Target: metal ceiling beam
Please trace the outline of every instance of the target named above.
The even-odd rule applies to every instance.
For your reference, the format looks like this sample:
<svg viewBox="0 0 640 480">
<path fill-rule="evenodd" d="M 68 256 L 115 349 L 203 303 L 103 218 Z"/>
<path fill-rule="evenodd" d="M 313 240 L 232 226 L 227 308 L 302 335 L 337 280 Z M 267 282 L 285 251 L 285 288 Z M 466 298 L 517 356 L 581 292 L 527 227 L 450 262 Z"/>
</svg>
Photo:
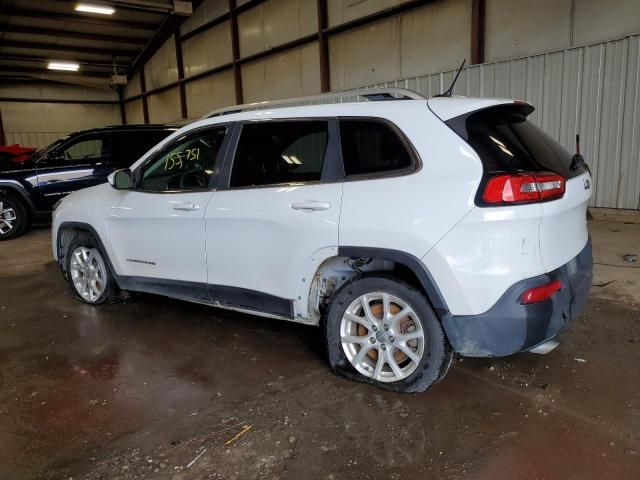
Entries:
<svg viewBox="0 0 640 480">
<path fill-rule="evenodd" d="M 46 35 L 64 38 L 69 38 L 109 42 L 130 44 L 137 45 L 145 45 L 146 39 L 138 37 L 107 35 L 91 33 L 87 33 L 57 29 L 24 26 L 9 24 L 0 24 L 0 31 L 7 33 L 15 33 L 35 35 Z"/>
<path fill-rule="evenodd" d="M 88 47 L 72 45 L 58 45 L 46 43 L 27 42 L 4 40 L 0 40 L 0 47 L 7 47 L 25 49 L 46 50 L 64 52 L 71 52 L 96 55 L 126 57 L 133 57 L 138 51 L 129 49 L 125 50 L 115 49 L 108 49 Z"/>
<path fill-rule="evenodd" d="M 154 35 L 147 43 L 142 50 L 134 60 L 129 71 L 130 76 L 139 70 L 174 33 L 177 33 L 180 26 L 188 17 L 183 17 L 171 15 L 165 18 L 160 26 L 156 31 Z M 201 5 L 204 0 L 192 0 L 193 12 Z"/>
<path fill-rule="evenodd" d="M 28 18 L 32 18 L 47 19 L 68 22 L 74 22 L 113 27 L 152 31 L 156 30 L 157 26 L 157 22 L 151 22 L 129 21 L 93 17 L 78 13 L 65 13 L 37 10 L 8 7 L 3 6 L 2 11 L 3 15 Z"/>
<path fill-rule="evenodd" d="M 73 75 L 89 77 L 106 78 L 110 76 L 110 72 L 103 72 L 89 71 L 82 69 L 76 72 L 50 70 L 45 67 L 40 68 L 36 67 L 29 67 L 5 65 L 0 65 L 1 70 L 0 72 L 0 76 L 8 74 L 17 73 L 40 74 L 56 74 Z"/>
<path fill-rule="evenodd" d="M 232 56 L 235 92 L 236 104 L 244 104 L 243 95 L 242 73 L 240 63 L 239 64 L 240 54 L 239 34 L 238 17 L 236 0 L 229 0 L 229 11 L 231 14 L 230 18 L 232 41 Z"/>
<path fill-rule="evenodd" d="M 214 19 L 203 24 L 186 33 L 182 33 L 180 36 L 181 41 L 184 41 L 198 34 L 208 30 L 230 19 L 232 11 L 228 11 Z M 249 1 L 239 6 L 234 7 L 233 12 L 239 14 L 267 1 L 265 0 L 249 0 Z M 196 9 L 196 3 L 193 3 L 194 13 Z"/>
<path fill-rule="evenodd" d="M 146 82 L 144 68 L 142 68 L 139 75 L 140 83 L 140 89 L 142 94 L 143 120 L 144 124 L 149 124 L 149 118 L 148 101 L 147 96 L 144 95 L 146 91 Z"/>
<path fill-rule="evenodd" d="M 34 56 L 30 55 L 18 55 L 0 54 L 0 61 L 17 61 L 24 62 L 47 63 L 52 59 L 47 57 Z M 114 63 L 104 62 L 97 62 L 99 61 L 68 59 L 82 66 L 87 66 L 111 69 L 114 67 Z M 124 69 L 128 68 L 126 64 L 116 63 L 115 67 L 119 69 Z M 58 58 L 58 60 L 66 60 L 63 58 Z"/>
<path fill-rule="evenodd" d="M 182 51 L 182 47 L 180 39 L 178 35 L 174 35 L 175 42 L 176 64 L 177 64 L 178 76 L 179 80 L 184 78 L 184 65 Z M 186 119 L 188 116 L 187 108 L 186 91 L 185 83 L 181 80 L 179 83 L 179 89 L 181 108 L 181 115 L 182 119 Z"/>
<path fill-rule="evenodd" d="M 150 0 L 88 0 L 88 3 L 98 5 L 109 6 L 118 9 L 133 10 L 144 13 L 163 14 L 170 14 L 173 10 L 173 2 L 168 3 Z M 75 4 L 78 0 L 56 0 L 59 2 Z"/>
<path fill-rule="evenodd" d="M 158 29 L 144 47 L 141 51 L 137 52 L 137 55 L 132 62 L 131 71 L 134 72 L 140 67 L 144 65 L 151 57 L 164 43 L 171 35 L 172 32 L 176 30 L 178 26 L 181 22 L 181 18 L 173 16 L 166 16 Z"/>
<path fill-rule="evenodd" d="M 484 63 L 485 57 L 484 52 L 485 48 L 485 22 L 486 0 L 472 0 L 471 42 L 471 64 L 479 64 Z"/>
<path fill-rule="evenodd" d="M 67 104 L 89 104 L 112 105 L 118 104 L 119 100 L 87 100 L 65 99 L 34 98 L 12 97 L 0 97 L 0 101 L 5 102 L 34 103 L 44 103 Z M 44 82 L 54 84 L 59 84 L 59 81 L 44 79 L 35 79 L 39 83 Z M 16 79 L 16 81 L 24 82 L 24 79 Z"/>
<path fill-rule="evenodd" d="M 328 9 L 327 0 L 317 0 L 318 30 L 319 59 L 321 87 L 321 92 L 330 92 L 330 70 L 329 53 L 328 38 L 324 31 L 328 26 Z"/>
</svg>

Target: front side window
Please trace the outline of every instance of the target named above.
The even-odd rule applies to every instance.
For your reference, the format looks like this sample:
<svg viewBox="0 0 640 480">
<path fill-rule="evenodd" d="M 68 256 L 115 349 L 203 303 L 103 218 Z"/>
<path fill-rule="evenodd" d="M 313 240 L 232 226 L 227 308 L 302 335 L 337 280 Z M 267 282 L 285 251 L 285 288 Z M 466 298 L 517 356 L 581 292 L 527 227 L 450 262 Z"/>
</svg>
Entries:
<svg viewBox="0 0 640 480">
<path fill-rule="evenodd" d="M 359 120 L 340 120 L 340 138 L 345 172 L 346 176 L 355 175 L 385 173 L 410 168 L 412 164 L 412 159 L 405 145 L 391 127 L 384 123 L 377 121 Z"/>
<path fill-rule="evenodd" d="M 219 167 L 219 159 L 222 145 L 227 131 L 226 127 L 212 129 L 185 135 L 167 147 L 144 167 L 140 176 L 139 189 L 152 192 L 201 190 L 210 188 L 212 177 Z"/>
<path fill-rule="evenodd" d="M 44 163 L 47 166 L 80 164 L 87 163 L 93 163 L 108 160 L 110 143 L 108 135 L 88 135 L 82 136 L 63 145 L 54 150 L 50 150 Z"/>
<path fill-rule="evenodd" d="M 230 187 L 243 187 L 289 183 L 312 182 L 320 180 L 328 141 L 328 123 L 324 121 L 274 121 L 244 124 L 235 156 L 231 177 Z"/>
</svg>

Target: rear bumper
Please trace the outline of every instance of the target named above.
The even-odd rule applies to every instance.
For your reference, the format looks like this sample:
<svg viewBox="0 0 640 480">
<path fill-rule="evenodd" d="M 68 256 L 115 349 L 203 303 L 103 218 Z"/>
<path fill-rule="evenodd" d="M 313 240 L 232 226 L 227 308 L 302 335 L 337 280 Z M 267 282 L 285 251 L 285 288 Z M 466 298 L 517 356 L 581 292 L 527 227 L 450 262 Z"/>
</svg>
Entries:
<svg viewBox="0 0 640 480">
<path fill-rule="evenodd" d="M 443 318 L 442 323 L 450 343 L 455 351 L 463 356 L 476 357 L 492 357 L 505 356 L 532 349 L 556 336 L 580 315 L 586 303 L 592 282 L 592 248 L 590 238 L 583 250 L 571 261 L 550 273 L 521 281 L 510 287 L 495 305 L 486 312 L 480 315 L 460 316 L 449 315 Z M 522 305 L 519 300 L 523 292 L 531 288 L 548 283 L 555 280 L 561 280 L 563 288 L 549 299 L 535 304 Z"/>
</svg>

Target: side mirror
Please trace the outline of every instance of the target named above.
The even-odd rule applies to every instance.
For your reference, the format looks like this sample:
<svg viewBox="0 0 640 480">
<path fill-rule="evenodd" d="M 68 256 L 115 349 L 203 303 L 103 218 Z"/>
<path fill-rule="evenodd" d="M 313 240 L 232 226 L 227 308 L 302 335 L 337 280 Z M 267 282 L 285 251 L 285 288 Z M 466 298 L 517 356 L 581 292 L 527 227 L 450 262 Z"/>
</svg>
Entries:
<svg viewBox="0 0 640 480">
<path fill-rule="evenodd" d="M 114 188 L 118 190 L 128 190 L 132 189 L 133 181 L 132 183 L 131 171 L 128 169 L 122 169 L 114 172 L 108 176 L 108 181 L 110 185 Z"/>
<path fill-rule="evenodd" d="M 53 150 L 55 151 L 51 152 L 44 157 L 43 160 L 46 163 L 54 164 L 58 164 L 64 162 L 65 158 L 63 153 Z"/>
</svg>

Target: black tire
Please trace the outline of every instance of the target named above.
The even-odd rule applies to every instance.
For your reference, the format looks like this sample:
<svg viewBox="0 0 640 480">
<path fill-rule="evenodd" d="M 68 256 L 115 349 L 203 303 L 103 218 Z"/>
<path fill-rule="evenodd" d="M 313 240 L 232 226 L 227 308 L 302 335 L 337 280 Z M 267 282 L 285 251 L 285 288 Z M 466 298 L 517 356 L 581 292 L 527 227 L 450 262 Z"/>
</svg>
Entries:
<svg viewBox="0 0 640 480">
<path fill-rule="evenodd" d="M 357 277 L 344 285 L 333 298 L 326 314 L 324 324 L 325 340 L 329 365 L 334 372 L 350 379 L 370 383 L 385 389 L 404 393 L 423 392 L 443 378 L 451 364 L 453 353 L 439 320 L 422 292 L 403 281 L 385 274 L 372 274 Z M 401 299 L 414 311 L 424 333 L 423 353 L 414 370 L 406 377 L 396 381 L 382 382 L 369 377 L 357 371 L 348 358 L 342 344 L 340 332 L 342 319 L 348 307 L 362 295 L 373 292 L 384 292 Z M 399 350 L 389 343 L 383 347 L 381 342 L 379 348 L 388 348 L 390 355 L 395 355 Z M 374 335 L 370 330 L 365 336 Z"/>
<path fill-rule="evenodd" d="M 108 260 L 95 239 L 90 233 L 80 232 L 71 241 L 67 250 L 65 259 L 66 265 L 67 280 L 76 299 L 89 304 L 95 305 L 102 304 L 108 301 L 112 302 L 116 300 L 118 292 L 118 287 L 109 267 Z M 104 274 L 101 278 L 104 282 L 102 293 L 96 299 L 90 299 L 83 297 L 76 286 L 72 272 L 72 268 L 73 252 L 82 247 L 91 250 L 94 255 L 98 256 L 104 267 Z"/>
<path fill-rule="evenodd" d="M 21 236 L 29 226 L 30 222 L 29 211 L 24 203 L 14 195 L 0 191 L 0 204 L 2 204 L 2 208 L 0 208 L 0 241 L 9 240 Z M 15 216 L 15 219 L 10 222 L 4 221 L 5 215 L 7 218 Z M 7 211 L 3 216 L 2 211 Z M 9 230 L 5 231 L 9 226 L 11 227 Z"/>
<path fill-rule="evenodd" d="M 7 168 L 11 166 L 11 160 L 14 156 L 14 155 L 7 153 L 0 153 L 0 168 Z"/>
</svg>

